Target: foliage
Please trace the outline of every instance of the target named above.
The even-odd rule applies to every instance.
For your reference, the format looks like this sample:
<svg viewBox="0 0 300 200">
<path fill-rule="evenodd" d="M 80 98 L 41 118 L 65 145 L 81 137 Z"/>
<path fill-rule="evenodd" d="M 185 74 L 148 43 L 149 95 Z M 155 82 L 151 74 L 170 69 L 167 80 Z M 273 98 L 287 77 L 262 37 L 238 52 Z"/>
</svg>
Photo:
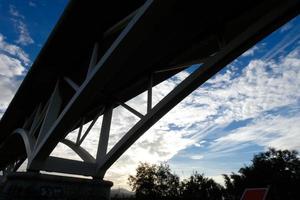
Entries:
<svg viewBox="0 0 300 200">
<path fill-rule="evenodd" d="M 179 177 L 176 175 L 171 173 L 170 167 L 166 164 L 155 165 L 151 165 L 147 163 L 141 163 L 136 170 L 136 176 L 130 176 L 128 180 L 129 180 L 129 184 L 136 193 L 136 198 L 147 199 L 153 199 L 170 198 L 178 196 L 179 192 Z"/>
<path fill-rule="evenodd" d="M 300 160 L 296 151 L 278 150 L 271 148 L 269 150 L 254 156 L 250 165 L 240 168 L 239 172 L 228 175 L 224 175 L 225 188 L 218 184 L 212 179 L 206 177 L 202 174 L 195 172 L 187 179 L 180 182 L 179 177 L 171 172 L 170 168 L 167 164 L 153 165 L 145 163 L 141 163 L 136 170 L 136 176 L 129 176 L 129 184 L 136 193 L 136 199 L 147 199 L 151 200 L 158 199 L 200 199 L 217 200 L 215 199 L 239 200 L 242 194 L 246 188 L 250 188 L 269 187 L 268 199 L 277 200 L 296 200 L 300 199 Z"/>
<path fill-rule="evenodd" d="M 251 165 L 240 168 L 239 173 L 233 173 L 229 176 L 224 174 L 225 181 L 225 185 L 227 189 L 228 198 L 233 199 L 240 199 L 240 197 L 245 188 L 270 187 L 270 192 L 269 197 L 274 200 L 279 199 L 287 199 L 285 200 L 294 199 L 300 199 L 299 191 L 300 181 L 300 161 L 297 155 L 299 154 L 295 151 L 281 150 L 276 150 L 271 147 L 268 151 L 254 156 L 253 160 Z"/>
<path fill-rule="evenodd" d="M 182 183 L 181 190 L 182 197 L 186 199 L 201 199 L 214 200 L 218 200 L 222 199 L 223 194 L 223 187 L 215 182 L 213 179 L 207 178 L 202 174 L 196 172 L 190 176 L 188 180 L 184 180 Z"/>
<path fill-rule="evenodd" d="M 136 170 L 136 176 L 129 176 L 129 183 L 132 188 L 136 193 L 136 197 L 139 199 L 174 199 L 178 198 L 183 199 L 207 199 L 209 200 L 222 199 L 222 187 L 211 179 L 207 178 L 202 174 L 195 173 L 189 177 L 190 178 L 181 182 L 179 181 L 179 177 L 171 172 L 170 167 L 166 164 L 155 165 L 151 165 L 146 163 L 141 163 Z"/>
</svg>

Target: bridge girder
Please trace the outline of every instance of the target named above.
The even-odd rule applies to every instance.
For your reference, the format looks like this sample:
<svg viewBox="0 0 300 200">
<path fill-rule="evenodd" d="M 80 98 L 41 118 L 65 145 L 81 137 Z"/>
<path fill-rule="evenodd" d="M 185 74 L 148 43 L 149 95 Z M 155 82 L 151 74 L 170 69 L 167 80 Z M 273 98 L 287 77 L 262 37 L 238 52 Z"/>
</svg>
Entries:
<svg viewBox="0 0 300 200">
<path fill-rule="evenodd" d="M 104 85 L 108 80 L 98 75 L 104 71 L 107 76 L 112 76 L 117 72 L 109 67 L 123 62 L 125 57 L 148 36 L 144 29 L 148 30 L 150 26 L 156 26 L 159 20 L 158 14 L 164 12 L 172 1 L 161 2 L 153 0 L 147 0 L 144 5 L 124 20 L 128 23 L 112 45 L 100 59 L 97 58 L 99 45 L 96 41 L 95 43 L 87 70 L 87 74 L 83 83 L 79 85 L 67 76 L 58 80 L 47 103 L 40 103 L 25 122 L 22 128 L 18 128 L 15 132 L 23 138 L 28 160 L 27 169 L 31 171 L 40 171 L 40 170 L 89 176 L 96 178 L 102 178 L 114 162 L 144 133 L 182 100 L 237 57 L 264 37 L 297 14 L 300 2 L 296 0 L 290 0 L 275 7 L 254 23 L 250 25 L 230 42 L 224 43 L 220 37 L 220 50 L 201 61 L 201 65 L 184 80 L 180 83 L 156 105 L 152 106 L 152 89 L 154 85 L 155 71 L 147 72 L 148 80 L 147 113 L 144 115 L 109 94 L 103 93 L 103 96 L 110 96 L 111 101 L 95 109 L 96 114 L 85 132 L 82 132 L 84 124 L 88 122 L 82 114 L 83 110 L 89 105 L 95 92 L 99 92 L 99 86 Z M 107 152 L 108 141 L 112 119 L 112 113 L 116 105 L 120 105 L 141 119 L 123 136 L 111 150 Z M 86 150 L 80 146 L 101 115 L 103 116 L 97 154 L 95 158 Z M 59 142 L 69 146 L 74 152 L 80 156 L 83 162 L 49 156 Z M 63 104 L 63 96 L 65 87 L 60 86 L 67 83 L 74 93 L 67 103 Z M 65 138 L 69 132 L 73 130 L 79 126 L 77 141 L 73 142 Z M 14 170 L 21 164 L 14 161 L 13 165 L 8 165 L 9 170 Z"/>
</svg>

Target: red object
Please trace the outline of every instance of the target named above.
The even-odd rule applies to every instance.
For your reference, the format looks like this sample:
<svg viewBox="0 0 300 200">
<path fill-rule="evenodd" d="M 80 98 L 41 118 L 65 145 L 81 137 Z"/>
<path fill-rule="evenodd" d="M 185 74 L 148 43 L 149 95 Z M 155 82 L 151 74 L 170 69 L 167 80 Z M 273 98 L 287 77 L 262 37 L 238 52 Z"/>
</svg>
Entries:
<svg viewBox="0 0 300 200">
<path fill-rule="evenodd" d="M 246 188 L 242 196 L 241 200 L 265 200 L 268 192 L 268 188 Z"/>
</svg>

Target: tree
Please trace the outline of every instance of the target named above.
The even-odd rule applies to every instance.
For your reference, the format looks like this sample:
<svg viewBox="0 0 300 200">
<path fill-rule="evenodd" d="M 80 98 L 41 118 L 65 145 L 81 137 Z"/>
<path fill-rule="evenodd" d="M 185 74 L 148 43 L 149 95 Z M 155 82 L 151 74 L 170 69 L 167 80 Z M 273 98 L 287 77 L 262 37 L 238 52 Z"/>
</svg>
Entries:
<svg viewBox="0 0 300 200">
<path fill-rule="evenodd" d="M 239 173 L 233 173 L 229 176 L 224 174 L 226 188 L 228 195 L 231 199 L 239 199 L 243 192 L 245 188 L 270 187 L 269 197 L 274 200 L 279 199 L 291 200 L 294 199 L 300 199 L 299 191 L 300 179 L 300 161 L 298 157 L 298 152 L 294 151 L 282 150 L 276 150 L 271 147 L 268 151 L 254 156 L 253 160 L 251 165 L 240 168 Z"/>
<path fill-rule="evenodd" d="M 171 172 L 169 165 L 165 164 L 167 163 L 163 163 L 158 166 L 157 165 L 156 178 L 156 191 L 159 197 L 169 197 L 173 198 L 174 197 L 178 197 L 179 193 L 179 185 L 180 185 L 179 181 L 179 177 Z"/>
<path fill-rule="evenodd" d="M 183 198 L 186 199 L 198 199 L 217 200 L 221 200 L 223 195 L 223 187 L 215 182 L 213 179 L 207 178 L 202 174 L 195 172 L 190 176 L 188 180 L 183 181 L 181 187 L 181 193 Z"/>
<path fill-rule="evenodd" d="M 128 180 L 129 180 L 129 184 L 136 193 L 136 197 L 140 197 L 144 198 L 145 197 L 154 198 L 156 195 L 155 189 L 156 175 L 156 166 L 154 165 L 150 165 L 147 163 L 141 163 L 136 170 L 136 176 L 130 176 Z"/>
<path fill-rule="evenodd" d="M 170 168 L 167 164 L 151 165 L 146 163 L 142 163 L 137 167 L 135 176 L 130 176 L 128 180 L 129 180 L 129 184 L 136 193 L 136 198 L 147 199 L 154 199 L 171 198 L 178 197 L 179 193 L 179 177 L 171 172 Z"/>
</svg>

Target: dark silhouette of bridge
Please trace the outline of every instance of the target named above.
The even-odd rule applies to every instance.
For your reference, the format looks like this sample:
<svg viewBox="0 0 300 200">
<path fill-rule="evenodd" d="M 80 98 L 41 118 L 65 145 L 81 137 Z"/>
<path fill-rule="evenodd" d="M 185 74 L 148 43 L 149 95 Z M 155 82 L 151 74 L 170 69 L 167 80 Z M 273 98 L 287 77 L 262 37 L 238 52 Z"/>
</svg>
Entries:
<svg viewBox="0 0 300 200">
<path fill-rule="evenodd" d="M 24 160 L 28 159 L 27 172 L 48 171 L 88 176 L 101 180 L 109 167 L 146 131 L 184 98 L 224 67 L 263 38 L 295 16 L 299 14 L 299 0 L 229 0 L 225 1 L 139 0 L 130 0 L 88 1 L 72 0 L 69 4 L 31 68 L 2 118 L 0 124 L 0 168 L 5 174 L 17 171 Z M 111 150 L 107 152 L 108 141 L 113 109 L 121 105 L 141 119 L 123 136 Z M 152 106 L 152 87 L 194 64 L 200 64 L 200 67 L 193 72 L 158 103 Z M 96 158 L 92 156 L 81 144 L 101 114 L 103 119 Z M 64 143 L 80 156 L 84 162 L 50 156 L 50 154 L 59 142 Z M 147 113 L 143 114 L 126 104 L 125 102 L 145 91 L 148 93 L 147 106 Z M 65 139 L 66 135 L 79 127 L 78 136 L 76 142 Z M 91 121 L 87 130 L 83 133 L 82 126 Z"/>
</svg>

